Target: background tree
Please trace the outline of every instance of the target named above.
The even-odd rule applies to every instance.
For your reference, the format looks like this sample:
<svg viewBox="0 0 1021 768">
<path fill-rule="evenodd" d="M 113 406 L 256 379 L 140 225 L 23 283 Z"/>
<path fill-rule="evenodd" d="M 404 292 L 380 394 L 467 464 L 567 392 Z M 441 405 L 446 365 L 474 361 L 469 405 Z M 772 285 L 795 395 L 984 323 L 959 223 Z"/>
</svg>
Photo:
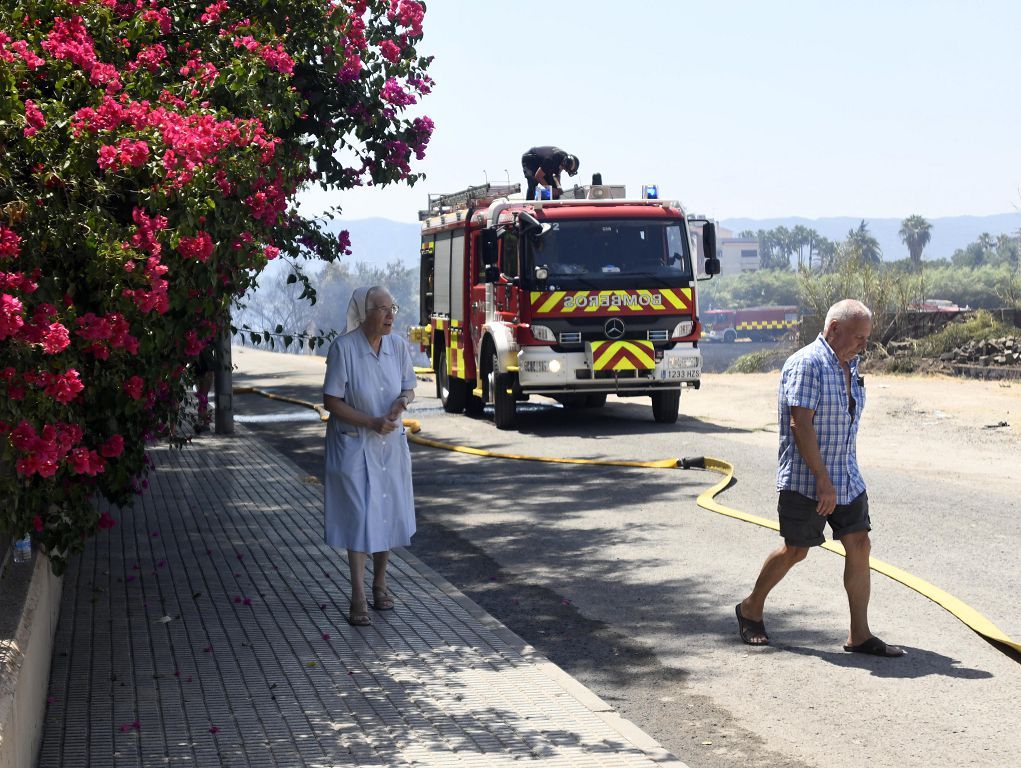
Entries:
<svg viewBox="0 0 1021 768">
<path fill-rule="evenodd" d="M 862 263 L 877 267 L 882 262 L 882 252 L 878 242 L 868 229 L 868 223 L 863 219 L 857 228 L 849 230 L 846 242 L 848 247 Z"/>
<path fill-rule="evenodd" d="M 923 217 L 919 215 L 911 215 L 903 220 L 899 232 L 899 236 L 908 248 L 911 262 L 917 267 L 921 265 L 922 254 L 925 247 L 930 241 L 932 225 Z"/>
</svg>

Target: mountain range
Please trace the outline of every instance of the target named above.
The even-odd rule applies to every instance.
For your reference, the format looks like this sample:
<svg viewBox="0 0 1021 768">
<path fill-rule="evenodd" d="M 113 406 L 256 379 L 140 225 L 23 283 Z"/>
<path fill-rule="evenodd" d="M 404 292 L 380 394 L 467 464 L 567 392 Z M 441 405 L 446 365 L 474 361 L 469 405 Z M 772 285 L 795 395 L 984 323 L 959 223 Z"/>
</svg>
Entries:
<svg viewBox="0 0 1021 768">
<path fill-rule="evenodd" d="M 336 234 L 345 229 L 350 233 L 353 254 L 348 258 L 353 262 L 362 261 L 379 267 L 395 259 L 410 267 L 418 264 L 420 229 L 419 223 L 400 222 L 382 218 L 369 218 L 357 220 L 336 220 L 326 223 L 326 229 Z M 1001 234 L 1017 235 L 1021 225 L 1021 212 L 983 216 L 964 216 L 931 218 L 931 239 L 923 254 L 923 259 L 949 259 L 957 249 L 961 249 L 978 239 L 981 234 L 988 233 L 994 238 Z M 772 229 L 782 225 L 790 229 L 801 224 L 834 241 L 845 240 L 849 231 L 858 227 L 862 217 L 838 217 L 814 219 L 787 217 L 766 219 L 735 218 L 725 219 L 719 223 L 735 235 L 745 230 Z M 885 260 L 893 261 L 907 258 L 907 250 L 898 234 L 902 220 L 895 218 L 871 218 L 866 220 L 869 230 L 879 243 Z"/>
</svg>

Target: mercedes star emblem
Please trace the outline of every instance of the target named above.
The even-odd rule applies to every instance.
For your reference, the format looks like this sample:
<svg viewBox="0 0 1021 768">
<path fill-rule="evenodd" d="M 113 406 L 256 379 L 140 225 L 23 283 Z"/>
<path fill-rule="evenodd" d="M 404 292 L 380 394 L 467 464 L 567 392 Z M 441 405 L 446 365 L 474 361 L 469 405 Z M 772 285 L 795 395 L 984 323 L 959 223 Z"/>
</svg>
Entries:
<svg viewBox="0 0 1021 768">
<path fill-rule="evenodd" d="M 613 317 L 606 321 L 604 327 L 604 331 L 607 338 L 612 339 L 619 339 L 624 336 L 626 328 L 625 324 L 619 317 Z"/>
</svg>

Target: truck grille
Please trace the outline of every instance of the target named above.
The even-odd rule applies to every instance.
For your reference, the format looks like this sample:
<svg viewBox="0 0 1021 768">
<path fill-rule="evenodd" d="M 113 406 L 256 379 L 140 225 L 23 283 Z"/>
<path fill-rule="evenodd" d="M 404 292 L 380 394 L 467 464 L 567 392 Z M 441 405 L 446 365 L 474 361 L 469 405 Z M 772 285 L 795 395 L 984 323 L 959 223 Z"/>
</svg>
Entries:
<svg viewBox="0 0 1021 768">
<path fill-rule="evenodd" d="M 652 329 L 647 332 L 647 338 L 651 341 L 668 341 L 670 337 L 669 335 L 669 331 L 665 329 Z"/>
<path fill-rule="evenodd" d="M 559 335 L 559 340 L 561 344 L 577 344 L 581 343 L 582 337 L 581 332 L 561 332 Z"/>
</svg>

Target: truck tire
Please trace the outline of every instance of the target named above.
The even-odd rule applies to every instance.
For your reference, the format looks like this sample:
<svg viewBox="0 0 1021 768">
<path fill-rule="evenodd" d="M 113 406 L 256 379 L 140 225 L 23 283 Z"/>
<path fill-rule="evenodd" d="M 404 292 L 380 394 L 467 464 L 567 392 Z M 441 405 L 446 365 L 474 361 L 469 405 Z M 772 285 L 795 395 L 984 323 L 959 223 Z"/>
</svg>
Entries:
<svg viewBox="0 0 1021 768">
<path fill-rule="evenodd" d="M 494 423 L 497 428 L 503 430 L 509 430 L 516 428 L 516 401 L 514 395 L 507 390 L 512 390 L 515 376 L 511 373 L 499 373 L 494 376 L 494 389 L 493 393 L 494 407 Z"/>
<path fill-rule="evenodd" d="M 735 342 L 736 338 L 736 333 L 733 329 L 729 329 L 724 332 L 723 341 L 726 343 L 731 343 Z"/>
<path fill-rule="evenodd" d="M 600 408 L 606 405 L 605 404 L 607 399 L 607 393 L 593 393 L 586 395 L 585 407 L 590 408 Z"/>
<path fill-rule="evenodd" d="M 679 412 L 680 390 L 664 390 L 651 393 L 651 397 L 654 419 L 656 423 L 676 423 Z"/>
<path fill-rule="evenodd" d="M 437 389 L 444 411 L 450 413 L 461 413 L 465 409 L 467 393 L 467 383 L 462 379 L 449 376 L 447 368 L 445 350 L 441 346 L 438 350 L 437 373 Z"/>
<path fill-rule="evenodd" d="M 497 428 L 503 430 L 508 430 L 516 428 L 516 401 L 512 392 L 514 384 L 514 373 L 498 373 L 499 361 L 494 351 L 490 358 L 491 362 L 487 374 L 489 389 L 489 394 L 492 399 L 494 407 L 494 423 Z M 486 351 L 491 351 L 491 347 Z"/>
<path fill-rule="evenodd" d="M 477 396 L 472 393 L 473 386 L 469 382 L 465 405 L 465 412 L 468 416 L 477 417 L 483 416 L 485 404 L 482 398 Z"/>
</svg>

